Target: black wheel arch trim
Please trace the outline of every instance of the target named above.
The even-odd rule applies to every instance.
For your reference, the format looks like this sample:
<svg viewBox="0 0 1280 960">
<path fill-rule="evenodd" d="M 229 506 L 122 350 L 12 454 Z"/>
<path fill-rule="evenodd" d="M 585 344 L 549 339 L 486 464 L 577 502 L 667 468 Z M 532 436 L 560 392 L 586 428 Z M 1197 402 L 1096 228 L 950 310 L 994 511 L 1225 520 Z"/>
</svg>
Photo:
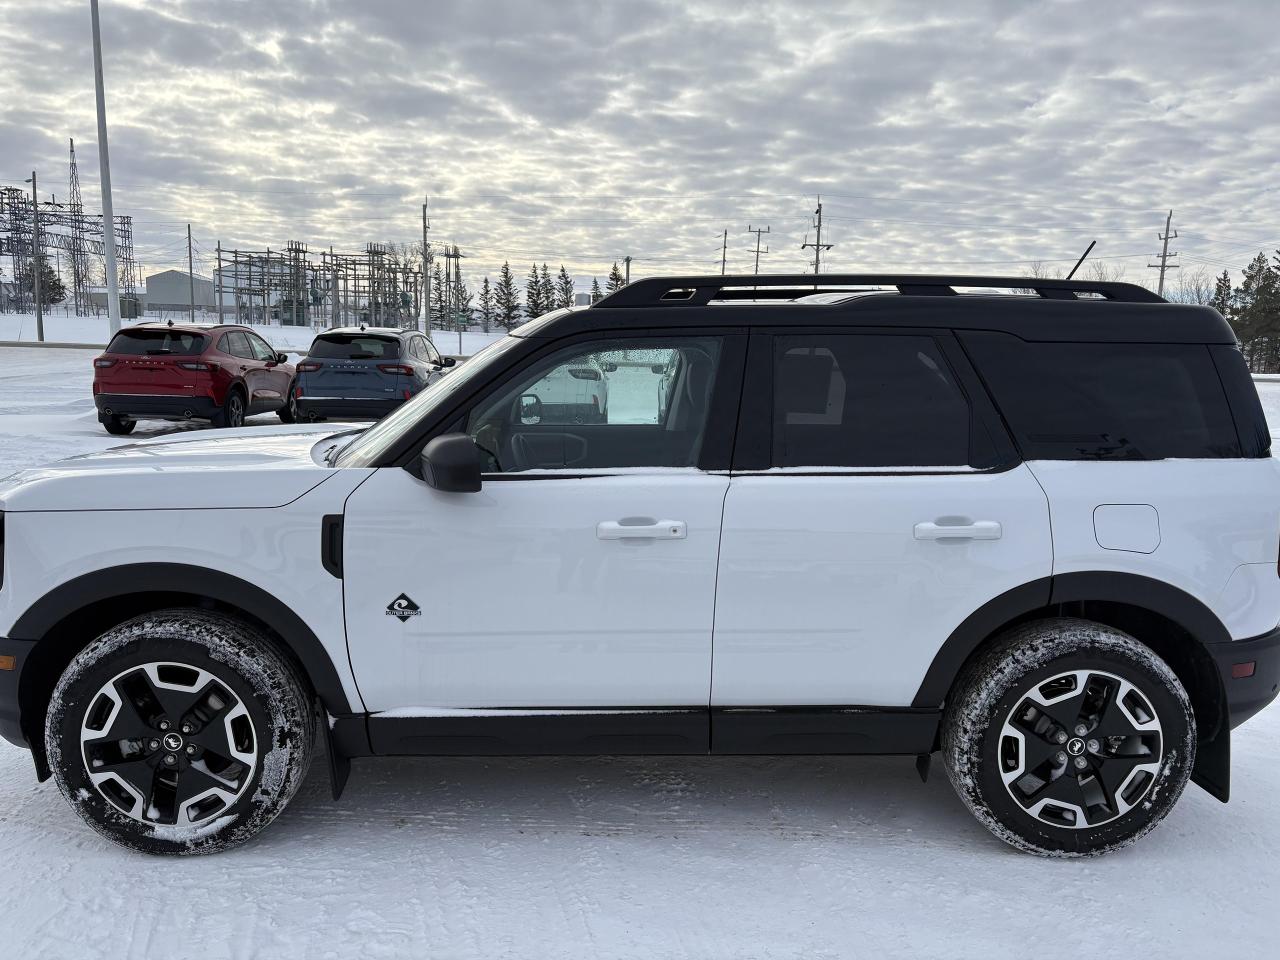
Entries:
<svg viewBox="0 0 1280 960">
<path fill-rule="evenodd" d="M 192 565 L 168 563 L 142 563 L 111 567 L 85 574 L 58 586 L 33 603 L 16 621 L 10 632 L 14 637 L 40 642 L 60 623 L 95 603 L 146 593 L 179 593 L 202 597 L 243 611 L 271 628 L 298 660 L 325 708 L 334 715 L 353 712 L 334 662 L 311 628 L 288 606 L 262 588 L 233 575 L 220 571 Z"/>
<path fill-rule="evenodd" d="M 1024 616 L 1047 608 L 1079 602 L 1116 603 L 1143 610 L 1175 622 L 1191 636 L 1199 649 L 1191 654 L 1212 665 L 1211 644 L 1232 641 L 1228 629 L 1204 603 L 1177 587 L 1142 575 L 1108 571 L 1062 573 L 1020 585 L 990 600 L 961 623 L 938 650 L 911 704 L 917 708 L 935 708 L 943 704 L 957 676 L 974 651 L 993 634 Z M 1205 711 L 1217 721 L 1200 735 L 1192 780 L 1223 803 L 1229 798 L 1230 768 L 1230 729 L 1228 703 L 1220 672 L 1213 666 Z"/>
</svg>

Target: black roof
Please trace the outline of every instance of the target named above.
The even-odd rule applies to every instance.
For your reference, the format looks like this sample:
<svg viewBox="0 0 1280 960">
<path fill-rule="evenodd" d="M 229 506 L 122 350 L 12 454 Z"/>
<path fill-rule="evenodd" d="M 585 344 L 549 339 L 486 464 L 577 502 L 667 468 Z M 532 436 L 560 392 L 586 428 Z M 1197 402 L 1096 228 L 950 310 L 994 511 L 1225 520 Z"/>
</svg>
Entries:
<svg viewBox="0 0 1280 960">
<path fill-rule="evenodd" d="M 639 279 L 588 308 L 549 315 L 515 330 L 518 337 L 547 338 L 594 330 L 777 326 L 855 325 L 860 327 L 964 329 L 1001 331 L 1034 341 L 1147 342 L 1235 344 L 1237 337 L 1219 313 L 1210 307 L 1173 304 L 1136 284 L 1015 277 L 986 277 L 884 274 L 681 276 Z"/>
</svg>

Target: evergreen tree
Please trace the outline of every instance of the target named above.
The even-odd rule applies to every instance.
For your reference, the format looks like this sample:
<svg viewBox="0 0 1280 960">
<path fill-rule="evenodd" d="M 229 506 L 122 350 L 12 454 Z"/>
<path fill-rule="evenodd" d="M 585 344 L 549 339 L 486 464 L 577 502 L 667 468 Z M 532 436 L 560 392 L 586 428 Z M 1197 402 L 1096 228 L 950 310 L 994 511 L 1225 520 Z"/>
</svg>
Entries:
<svg viewBox="0 0 1280 960">
<path fill-rule="evenodd" d="M 1230 319 L 1233 293 L 1233 287 L 1229 271 L 1224 269 L 1221 275 L 1216 278 L 1214 291 L 1210 304 L 1220 312 L 1226 318 Z"/>
<path fill-rule="evenodd" d="M 473 295 L 460 275 L 456 281 L 453 302 L 457 330 L 468 330 L 473 317 Z"/>
<path fill-rule="evenodd" d="M 488 277 L 484 276 L 479 296 L 479 314 L 483 332 L 490 332 L 497 316 L 495 296 Z"/>
<path fill-rule="evenodd" d="M 40 298 L 43 306 L 48 306 L 61 303 L 66 299 L 66 291 L 61 278 L 45 256 L 39 258 L 40 264 Z M 31 296 L 34 304 L 34 271 L 29 261 L 25 269 L 15 272 L 15 281 L 18 289 Z"/>
<path fill-rule="evenodd" d="M 498 323 L 509 331 L 521 323 L 519 297 L 509 262 L 504 262 L 499 275 L 499 280 L 495 286 L 494 295 Z"/>
<path fill-rule="evenodd" d="M 525 311 L 528 318 L 533 319 L 547 312 L 543 299 L 543 288 L 541 278 L 539 274 L 537 264 L 532 265 L 530 273 L 526 280 L 525 287 Z"/>
<path fill-rule="evenodd" d="M 603 295 L 597 278 L 593 277 L 592 280 L 590 295 L 590 302 L 594 304 L 601 300 Z"/>
<path fill-rule="evenodd" d="M 622 289 L 625 285 L 624 275 L 615 260 L 607 280 L 606 289 L 608 293 L 612 293 Z"/>
<path fill-rule="evenodd" d="M 563 264 L 561 264 L 556 282 L 556 306 L 560 308 L 572 307 L 574 303 L 574 283 Z"/>
<path fill-rule="evenodd" d="M 433 322 L 441 329 L 446 329 L 450 318 L 445 316 L 447 291 L 440 263 L 436 262 L 432 274 L 431 307 Z"/>
<path fill-rule="evenodd" d="M 1260 252 L 1243 271 L 1243 282 L 1234 292 L 1231 305 L 1231 323 L 1241 344 L 1254 372 L 1274 369 L 1280 362 L 1280 279 L 1265 254 Z"/>
<path fill-rule="evenodd" d="M 542 303 L 545 311 L 550 311 L 556 308 L 556 295 L 555 284 L 548 270 L 548 265 L 544 262 L 541 268 L 540 282 Z"/>
</svg>

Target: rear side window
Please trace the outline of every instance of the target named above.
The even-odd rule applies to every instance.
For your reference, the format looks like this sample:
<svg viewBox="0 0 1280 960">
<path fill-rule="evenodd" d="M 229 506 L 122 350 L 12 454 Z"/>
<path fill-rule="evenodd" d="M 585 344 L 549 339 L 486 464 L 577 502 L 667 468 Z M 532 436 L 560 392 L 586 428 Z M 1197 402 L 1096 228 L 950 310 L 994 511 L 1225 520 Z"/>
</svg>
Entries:
<svg viewBox="0 0 1280 960">
<path fill-rule="evenodd" d="M 400 345 L 398 339 L 361 335 L 323 335 L 314 340 L 308 354 L 308 358 L 319 359 L 375 360 L 388 359 L 400 359 Z"/>
<path fill-rule="evenodd" d="M 774 343 L 774 391 L 771 464 L 776 467 L 857 467 L 966 466 L 970 464 L 971 412 L 967 399 L 932 336 L 815 334 L 776 337 Z"/>
<path fill-rule="evenodd" d="M 1191 344 L 1030 343 L 1008 334 L 976 333 L 960 335 L 1027 459 L 1089 460 L 1094 459 L 1149 460 L 1172 458 L 1225 458 L 1241 456 L 1235 424 L 1208 346 Z"/>
<path fill-rule="evenodd" d="M 129 355 L 171 355 L 188 356 L 197 355 L 203 352 L 207 338 L 202 334 L 176 330 L 135 329 L 121 331 L 114 336 L 107 347 L 107 353 Z"/>
<path fill-rule="evenodd" d="M 240 331 L 232 331 L 223 336 L 220 343 L 220 349 L 230 355 L 245 359 L 255 359 L 246 334 Z"/>
</svg>

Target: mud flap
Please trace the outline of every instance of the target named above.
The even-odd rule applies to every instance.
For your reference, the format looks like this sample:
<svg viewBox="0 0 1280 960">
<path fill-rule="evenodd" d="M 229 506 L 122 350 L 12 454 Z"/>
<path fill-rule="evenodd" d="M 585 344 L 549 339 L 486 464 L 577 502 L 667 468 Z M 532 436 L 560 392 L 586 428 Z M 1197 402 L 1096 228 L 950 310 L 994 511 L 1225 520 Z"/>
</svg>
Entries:
<svg viewBox="0 0 1280 960">
<path fill-rule="evenodd" d="M 1228 802 L 1230 793 L 1230 729 L 1224 721 L 1213 737 L 1198 744 L 1195 764 L 1191 776 L 1192 782 L 1199 786 L 1212 796 L 1224 803 Z"/>
</svg>

